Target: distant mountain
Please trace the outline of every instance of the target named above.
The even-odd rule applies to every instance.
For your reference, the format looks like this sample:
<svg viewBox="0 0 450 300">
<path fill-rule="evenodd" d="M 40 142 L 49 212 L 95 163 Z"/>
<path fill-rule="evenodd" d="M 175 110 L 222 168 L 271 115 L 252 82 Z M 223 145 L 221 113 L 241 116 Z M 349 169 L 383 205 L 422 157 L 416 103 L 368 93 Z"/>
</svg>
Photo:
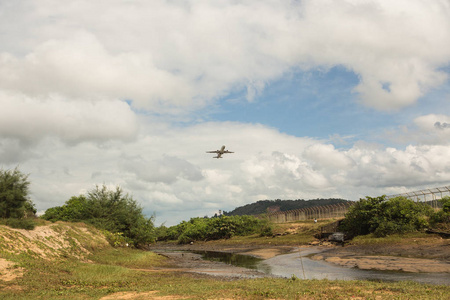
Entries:
<svg viewBox="0 0 450 300">
<path fill-rule="evenodd" d="M 278 199 L 274 200 L 261 200 L 254 203 L 239 207 L 230 212 L 224 212 L 223 214 L 228 216 L 243 215 L 257 215 L 266 213 L 270 212 L 285 211 L 312 207 L 319 206 L 332 205 L 350 201 L 348 200 L 331 198 L 329 199 L 321 199 L 301 200 L 303 199 L 295 200 L 282 200 Z"/>
</svg>

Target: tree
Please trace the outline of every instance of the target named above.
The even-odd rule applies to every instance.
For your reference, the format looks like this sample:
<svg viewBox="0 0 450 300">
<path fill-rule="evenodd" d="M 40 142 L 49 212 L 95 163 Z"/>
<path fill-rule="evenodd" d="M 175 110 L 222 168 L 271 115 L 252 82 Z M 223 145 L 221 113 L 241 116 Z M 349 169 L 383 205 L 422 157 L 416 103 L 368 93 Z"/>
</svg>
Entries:
<svg viewBox="0 0 450 300">
<path fill-rule="evenodd" d="M 24 174 L 16 168 L 13 170 L 4 170 L 0 169 L 0 218 L 23 218 L 28 215 L 35 215 L 36 210 L 34 205 L 28 197 L 28 188 L 30 183 L 28 180 L 28 175 Z"/>
<path fill-rule="evenodd" d="M 450 232 L 450 196 L 446 196 L 439 200 L 440 201 L 442 205 L 442 209 L 434 213 L 430 216 L 430 222 L 431 224 L 435 229 Z"/>
<path fill-rule="evenodd" d="M 101 187 L 97 186 L 85 195 L 71 197 L 62 207 L 57 207 L 49 208 L 42 217 L 47 220 L 56 221 L 60 220 L 64 221 L 85 222 L 115 234 L 119 233 L 136 246 L 145 244 L 154 241 L 155 233 L 153 222 L 153 218 L 146 218 L 142 213 L 142 209 L 132 197 L 123 193 L 122 189 L 118 187 L 114 190 L 109 189 L 104 185 Z"/>
<path fill-rule="evenodd" d="M 370 197 L 366 197 L 366 199 L 361 199 L 349 208 L 349 210 L 346 215 L 340 226 L 341 230 L 345 231 L 349 234 L 353 236 L 369 234 L 375 230 L 378 225 L 373 223 L 375 219 L 380 213 L 380 204 L 384 201 L 386 201 L 386 196 L 382 196 L 374 198 Z"/>
<path fill-rule="evenodd" d="M 380 237 L 396 233 L 403 233 L 410 232 L 422 229 L 428 225 L 426 217 L 431 214 L 431 208 L 425 204 L 421 203 L 417 203 L 405 197 L 397 197 L 386 200 L 386 196 L 376 197 L 377 198 L 366 197 L 366 199 L 362 199 L 350 208 L 340 227 L 340 229 L 348 233 L 353 236 L 372 233 L 376 236 Z"/>
<path fill-rule="evenodd" d="M 412 200 L 405 197 L 396 197 L 380 203 L 380 211 L 382 212 L 374 217 L 373 222 L 376 226 L 373 232 L 375 236 L 382 237 L 391 234 L 412 232 L 423 229 L 428 225 L 427 216 L 431 214 L 431 207 L 423 203 L 417 203 Z"/>
</svg>

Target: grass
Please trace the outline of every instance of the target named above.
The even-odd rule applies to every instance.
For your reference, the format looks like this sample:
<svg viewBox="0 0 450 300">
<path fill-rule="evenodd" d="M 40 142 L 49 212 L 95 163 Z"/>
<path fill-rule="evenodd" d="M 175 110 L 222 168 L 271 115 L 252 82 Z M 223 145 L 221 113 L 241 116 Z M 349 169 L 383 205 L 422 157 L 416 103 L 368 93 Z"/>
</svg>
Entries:
<svg viewBox="0 0 450 300">
<path fill-rule="evenodd" d="M 301 280 L 295 277 L 288 279 L 269 278 L 226 281 L 202 276 L 195 276 L 177 273 L 159 272 L 147 272 L 143 270 L 133 270 L 137 268 L 150 267 L 145 260 L 146 257 L 159 264 L 161 259 L 140 250 L 116 249 L 115 254 L 109 250 L 103 250 L 93 256 L 95 263 L 83 263 L 73 260 L 50 261 L 38 260 L 28 260 L 21 265 L 27 269 L 23 278 L 11 282 L 0 282 L 0 299 L 99 299 L 104 296 L 120 292 L 134 292 L 141 293 L 155 291 L 155 296 L 162 296 L 169 295 L 183 297 L 187 299 L 215 299 L 219 298 L 238 299 L 348 299 L 352 298 L 369 299 L 444 299 L 450 292 L 450 287 L 425 285 L 411 282 L 398 282 L 346 281 L 314 280 Z M 108 258 L 111 263 L 105 264 Z M 98 260 L 102 255 L 105 259 Z"/>
<path fill-rule="evenodd" d="M 306 245 L 315 240 L 314 235 L 315 234 L 320 232 L 320 228 L 335 221 L 336 220 L 320 220 L 316 223 L 312 220 L 308 220 L 304 221 L 299 221 L 287 223 L 274 224 L 273 229 L 273 236 L 267 237 L 262 237 L 257 234 L 246 236 L 233 236 L 232 238 L 219 240 L 210 241 L 206 242 L 210 244 L 229 245 L 256 245 L 254 246 L 263 245 L 270 245 L 274 246 L 281 245 L 293 246 L 300 245 Z M 173 240 L 168 243 L 175 243 Z M 203 242 L 195 242 L 199 244 Z"/>
<path fill-rule="evenodd" d="M 166 266 L 167 264 L 166 260 L 164 257 L 151 252 L 128 248 L 109 248 L 96 253 L 89 258 L 99 264 L 107 264 L 129 268 L 138 269 L 142 269 L 155 267 Z"/>
<path fill-rule="evenodd" d="M 384 237 L 376 237 L 372 234 L 361 236 L 356 237 L 351 240 L 350 244 L 355 245 L 372 245 L 395 244 L 401 244 L 406 245 L 422 243 L 425 244 L 432 242 L 434 237 L 436 236 L 425 233 L 419 232 L 412 232 L 414 233 L 399 234 L 395 234 Z"/>
<path fill-rule="evenodd" d="M 97 299 L 116 293 L 135 293 L 141 300 L 150 298 L 148 293 L 152 292 L 151 297 L 173 296 L 170 299 L 327 299 L 448 299 L 450 287 L 422 284 L 411 282 L 342 281 L 326 280 L 301 280 L 294 276 L 289 279 L 273 278 L 226 280 L 199 275 L 162 271 L 157 268 L 167 266 L 168 262 L 165 258 L 154 253 L 135 249 L 108 247 L 99 242 L 91 242 L 88 235 L 82 235 L 75 225 L 68 228 L 61 227 L 61 234 L 65 234 L 74 239 L 81 238 L 83 244 L 93 244 L 91 253 L 83 263 L 70 254 L 63 258 L 48 260 L 42 259 L 23 251 L 16 255 L 6 252 L 0 252 L 1 257 L 15 262 L 15 267 L 24 268 L 24 275 L 11 281 L 0 281 L 0 299 Z M 228 240 L 217 241 L 217 243 L 244 244 L 274 244 L 292 245 L 307 242 L 312 232 L 316 232 L 321 225 L 310 222 L 296 222 L 276 225 L 275 232 L 281 234 L 279 237 L 269 238 L 255 236 L 243 237 L 234 237 Z M 376 243 L 374 238 L 366 237 L 355 241 L 359 243 Z M 390 236 L 391 240 L 384 238 L 384 242 L 391 242 L 399 238 Z M 408 239 L 416 239 L 420 236 L 408 236 Z M 82 230 L 93 230 L 86 227 Z M 286 232 L 291 234 L 282 235 Z M 95 235 L 92 240 L 96 240 Z"/>
</svg>

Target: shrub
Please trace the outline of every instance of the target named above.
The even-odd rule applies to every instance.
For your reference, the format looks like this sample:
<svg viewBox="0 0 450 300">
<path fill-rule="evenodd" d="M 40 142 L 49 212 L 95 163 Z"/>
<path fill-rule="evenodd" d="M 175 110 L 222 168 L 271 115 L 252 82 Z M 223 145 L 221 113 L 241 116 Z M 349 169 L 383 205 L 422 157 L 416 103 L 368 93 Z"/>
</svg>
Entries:
<svg viewBox="0 0 450 300">
<path fill-rule="evenodd" d="M 34 216 L 36 212 L 34 205 L 28 197 L 28 188 L 30 183 L 28 180 L 28 175 L 24 174 L 16 168 L 13 170 L 4 170 L 0 169 L 0 218 L 23 218 L 27 216 Z"/>
<path fill-rule="evenodd" d="M 167 228 L 161 228 L 159 231 L 158 240 L 176 240 L 181 244 L 202 240 L 208 240 L 227 239 L 239 234 L 240 236 L 253 234 L 268 235 L 272 235 L 272 228 L 268 220 L 257 219 L 256 217 L 250 216 L 219 216 L 221 217 L 205 218 L 192 218 L 189 222 L 184 221 L 177 225 Z"/>
<path fill-rule="evenodd" d="M 363 235 L 368 234 L 374 231 L 378 227 L 374 223 L 375 217 L 380 214 L 380 205 L 386 198 L 386 196 L 382 196 L 376 198 L 366 197 L 366 199 L 361 199 L 352 206 L 350 208 L 340 226 L 340 230 L 346 231 L 348 233 L 352 236 Z"/>
<path fill-rule="evenodd" d="M 443 197 L 440 201 L 442 204 L 442 209 L 434 213 L 430 216 L 430 223 L 432 227 L 441 230 L 449 231 L 450 229 L 450 196 L 445 196 L 447 197 Z"/>
<path fill-rule="evenodd" d="M 33 219 L 25 218 L 27 219 L 7 218 L 9 219 L 4 219 L 2 223 L 10 227 L 20 229 L 32 230 L 35 228 L 36 224 Z"/>
<path fill-rule="evenodd" d="M 142 213 L 142 209 L 132 197 L 127 194 L 123 194 L 122 188 L 118 187 L 114 190 L 110 190 L 104 185 L 101 187 L 97 186 L 86 194 L 70 198 L 63 206 L 50 208 L 45 213 L 41 218 L 55 222 L 54 221 L 63 220 L 61 221 L 83 222 L 91 224 L 100 229 L 107 230 L 113 234 L 120 233 L 135 246 L 144 245 L 154 241 L 155 237 L 153 221 L 153 218 L 146 218 Z"/>
<path fill-rule="evenodd" d="M 428 225 L 427 216 L 431 214 L 431 208 L 425 204 L 417 203 L 404 197 L 397 197 L 386 200 L 385 196 L 374 198 L 368 197 L 362 199 L 350 208 L 340 227 L 341 230 L 348 232 L 351 236 L 362 235 L 373 233 L 375 236 L 380 237 L 396 233 L 403 233 L 415 231 L 423 229 Z"/>
</svg>

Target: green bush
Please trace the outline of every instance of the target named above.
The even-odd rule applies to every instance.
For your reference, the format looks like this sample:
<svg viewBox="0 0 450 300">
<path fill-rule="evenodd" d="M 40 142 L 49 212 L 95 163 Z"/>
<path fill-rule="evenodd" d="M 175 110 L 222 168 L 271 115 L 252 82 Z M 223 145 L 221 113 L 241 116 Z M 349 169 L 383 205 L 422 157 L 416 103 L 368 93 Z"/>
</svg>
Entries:
<svg viewBox="0 0 450 300">
<path fill-rule="evenodd" d="M 381 214 L 380 209 L 380 204 L 384 201 L 386 201 L 386 196 L 376 197 L 378 198 L 366 197 L 366 199 L 361 199 L 352 206 L 350 208 L 340 226 L 340 230 L 342 230 L 353 236 L 362 235 L 368 234 L 376 230 L 376 226 L 375 221 L 375 217 Z"/>
<path fill-rule="evenodd" d="M 16 168 L 13 170 L 6 170 L 0 169 L 0 218 L 15 218 L 34 217 L 36 212 L 34 205 L 28 197 L 28 188 L 30 183 L 28 180 L 28 175 L 24 174 Z"/>
<path fill-rule="evenodd" d="M 397 197 L 386 200 L 386 196 L 382 196 L 376 198 L 366 197 L 366 199 L 362 199 L 350 208 L 345 218 L 341 224 L 340 229 L 347 232 L 352 236 L 363 235 L 371 233 L 378 237 L 380 237 L 396 233 L 405 233 L 420 230 L 428 226 L 427 217 L 433 213 L 430 206 L 421 203 L 417 203 L 404 197 Z"/>
<path fill-rule="evenodd" d="M 267 235 L 272 235 L 272 228 L 268 220 L 264 220 L 251 216 L 219 216 L 221 217 L 205 218 L 192 218 L 189 222 L 184 221 L 177 225 L 172 227 L 159 229 L 158 240 L 176 240 L 180 243 L 183 244 L 195 241 L 201 241 L 223 239 L 227 239 L 236 235 L 241 236 L 254 234 Z"/>
<path fill-rule="evenodd" d="M 154 241 L 155 237 L 153 218 L 146 218 L 142 213 L 142 209 L 132 197 L 127 194 L 124 195 L 122 189 L 118 187 L 114 190 L 110 190 L 105 186 L 97 187 L 90 191 L 85 195 L 71 197 L 63 206 L 50 208 L 45 213 L 41 218 L 54 222 L 60 220 L 64 221 L 81 222 L 89 223 L 100 229 L 106 230 L 114 234 L 120 233 L 135 246 L 144 245 Z"/>
<path fill-rule="evenodd" d="M 433 228 L 446 231 L 450 231 L 450 197 L 446 196 L 439 200 L 442 204 L 442 209 L 434 213 L 430 216 L 430 224 Z"/>
<path fill-rule="evenodd" d="M 36 224 L 34 220 L 29 218 L 18 219 L 16 218 L 9 218 L 7 219 L 2 220 L 2 221 L 3 224 L 13 228 L 20 229 L 32 230 L 35 228 Z"/>
</svg>

